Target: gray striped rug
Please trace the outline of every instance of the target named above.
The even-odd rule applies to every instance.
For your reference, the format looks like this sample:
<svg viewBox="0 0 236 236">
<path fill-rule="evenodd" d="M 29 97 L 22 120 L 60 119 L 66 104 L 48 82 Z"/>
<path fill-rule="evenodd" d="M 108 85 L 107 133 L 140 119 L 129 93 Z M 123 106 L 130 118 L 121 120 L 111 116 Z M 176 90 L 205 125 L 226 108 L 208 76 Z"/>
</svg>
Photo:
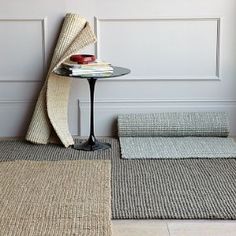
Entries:
<svg viewBox="0 0 236 236">
<path fill-rule="evenodd" d="M 10 160 L 55 160 L 94 159 L 112 159 L 112 215 L 113 219 L 236 219 L 236 159 L 189 159 L 175 160 L 171 159 L 159 160 L 125 160 L 120 158 L 120 147 L 118 141 L 114 139 L 106 139 L 105 141 L 112 144 L 112 149 L 95 152 L 84 152 L 75 150 L 71 148 L 67 149 L 54 145 L 34 145 L 24 142 L 8 141 L 0 142 L 0 148 L 1 152 L 0 156 L 2 161 Z"/>
</svg>

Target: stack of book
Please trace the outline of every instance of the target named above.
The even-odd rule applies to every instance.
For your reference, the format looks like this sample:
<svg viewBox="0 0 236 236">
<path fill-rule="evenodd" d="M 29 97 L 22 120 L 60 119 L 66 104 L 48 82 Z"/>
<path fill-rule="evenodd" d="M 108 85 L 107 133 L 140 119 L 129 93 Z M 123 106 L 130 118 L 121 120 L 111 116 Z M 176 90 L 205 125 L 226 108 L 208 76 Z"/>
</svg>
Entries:
<svg viewBox="0 0 236 236">
<path fill-rule="evenodd" d="M 97 61 L 86 64 L 79 64 L 75 62 L 69 60 L 62 63 L 61 67 L 66 70 L 68 71 L 70 76 L 90 76 L 99 77 L 99 76 L 103 77 L 107 76 L 112 75 L 113 72 L 113 68 L 110 63 L 105 62 L 101 62 Z"/>
</svg>

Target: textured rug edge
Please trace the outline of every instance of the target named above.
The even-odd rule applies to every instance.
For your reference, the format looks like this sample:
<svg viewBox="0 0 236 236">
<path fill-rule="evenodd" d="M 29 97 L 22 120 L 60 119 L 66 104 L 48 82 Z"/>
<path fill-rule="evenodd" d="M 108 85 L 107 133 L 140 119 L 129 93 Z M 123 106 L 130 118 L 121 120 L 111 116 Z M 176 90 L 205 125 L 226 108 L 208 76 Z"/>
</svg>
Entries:
<svg viewBox="0 0 236 236">
<path fill-rule="evenodd" d="M 202 158 L 206 159 L 219 158 L 229 158 L 236 159 L 236 144 L 233 138 L 229 137 L 165 137 L 119 137 L 120 149 L 122 159 L 131 160 L 140 159 L 144 159 L 146 160 L 151 159 L 155 160 L 156 159 L 195 159 Z M 199 145 L 200 148 L 198 150 L 194 149 L 190 150 L 191 154 L 185 154 L 185 151 L 178 150 L 178 146 L 182 145 L 184 149 L 187 146 L 183 146 L 184 142 L 194 143 L 195 146 Z M 159 150 L 157 144 L 160 140 Z M 165 151 L 163 147 L 166 147 L 166 152 L 162 153 Z M 177 145 L 172 147 L 171 144 L 175 144 Z M 219 150 L 219 144 L 221 148 L 222 151 Z M 156 147 L 156 154 L 154 153 Z M 210 152 L 208 145 L 210 146 Z M 215 149 L 213 148 L 215 144 Z M 209 142 L 209 144 L 206 143 Z"/>
</svg>

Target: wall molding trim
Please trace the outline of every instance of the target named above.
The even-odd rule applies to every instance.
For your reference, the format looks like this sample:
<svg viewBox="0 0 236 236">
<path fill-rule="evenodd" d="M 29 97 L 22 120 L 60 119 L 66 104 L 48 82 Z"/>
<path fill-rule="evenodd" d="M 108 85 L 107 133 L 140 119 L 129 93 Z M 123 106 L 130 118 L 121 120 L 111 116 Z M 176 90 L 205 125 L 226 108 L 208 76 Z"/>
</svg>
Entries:
<svg viewBox="0 0 236 236">
<path fill-rule="evenodd" d="M 217 76 L 209 76 L 203 77 L 205 76 L 200 77 L 186 76 L 134 76 L 131 74 L 126 76 L 116 77 L 109 79 L 103 78 L 105 79 L 99 79 L 99 81 L 105 81 L 109 82 L 116 81 L 220 81 L 221 79 Z M 132 71 L 130 72 L 132 73 Z"/>
<path fill-rule="evenodd" d="M 136 76 L 128 75 L 124 77 L 116 77 L 107 81 L 221 81 L 220 74 L 220 54 L 221 20 L 222 18 L 218 16 L 200 17 L 169 17 L 147 18 L 120 18 L 98 17 L 94 16 L 94 30 L 97 37 L 97 42 L 95 45 L 95 53 L 97 58 L 100 58 L 100 44 L 101 40 L 100 29 L 102 22 L 122 22 L 129 21 L 127 22 L 138 21 L 136 22 L 145 21 L 216 21 L 217 26 L 216 27 L 216 41 L 215 70 L 215 75 L 209 76 L 189 76 L 187 75 L 181 76 Z M 102 79 L 104 81 L 108 79 Z"/>
<path fill-rule="evenodd" d="M 178 104 L 197 104 L 195 103 L 204 104 L 209 104 L 232 105 L 236 105 L 236 100 L 219 100 L 199 99 L 128 99 L 130 98 L 124 99 L 112 99 L 108 98 L 106 99 L 95 99 L 95 103 L 98 104 L 130 104 L 134 103 L 139 104 L 171 104 L 169 103 Z M 79 104 L 90 104 L 90 100 L 86 99 L 79 99 Z"/>
<path fill-rule="evenodd" d="M 47 17 L 43 17 L 41 18 L 0 18 L 0 22 L 8 21 L 13 22 L 36 22 L 40 22 L 42 30 L 42 47 L 43 65 L 43 72 L 45 75 L 47 66 L 47 60 L 46 56 L 48 48 L 47 33 Z M 11 79 L 7 80 L 1 80 L 0 78 L 0 83 L 3 82 L 7 83 L 22 82 L 33 82 L 40 83 L 43 81 L 39 80 L 26 80 L 22 79 L 18 80 Z"/>
<path fill-rule="evenodd" d="M 26 80 L 20 79 L 22 80 L 0 80 L 0 83 L 42 83 L 45 81 L 39 80 Z"/>
<path fill-rule="evenodd" d="M 34 103 L 38 100 L 0 100 L 0 105 L 3 104 L 15 104 L 30 103 Z"/>
</svg>

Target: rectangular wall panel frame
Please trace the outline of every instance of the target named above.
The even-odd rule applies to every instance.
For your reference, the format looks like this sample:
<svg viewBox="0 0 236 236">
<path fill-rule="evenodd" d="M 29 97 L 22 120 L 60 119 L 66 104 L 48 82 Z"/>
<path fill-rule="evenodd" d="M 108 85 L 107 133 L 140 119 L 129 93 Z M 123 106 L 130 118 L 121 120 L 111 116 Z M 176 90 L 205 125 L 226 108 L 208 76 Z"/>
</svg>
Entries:
<svg viewBox="0 0 236 236">
<path fill-rule="evenodd" d="M 95 53 L 97 58 L 100 58 L 101 55 L 100 46 L 102 36 L 101 36 L 100 32 L 101 22 L 130 22 L 134 21 L 138 22 L 143 21 L 147 22 L 148 21 L 216 21 L 217 27 L 216 32 L 217 30 L 216 41 L 216 54 L 215 56 L 216 60 L 215 71 L 215 75 L 211 76 L 169 76 L 132 76 L 132 72 L 129 76 L 113 78 L 112 81 L 118 81 L 122 80 L 129 81 L 181 81 L 221 81 L 220 74 L 220 47 L 221 17 L 188 17 L 184 18 L 178 17 L 172 17 L 150 18 L 104 18 L 94 17 L 94 28 L 97 38 L 97 42 L 95 46 Z M 108 79 L 103 79 L 106 80 Z"/>
<path fill-rule="evenodd" d="M 47 17 L 44 17 L 40 18 L 0 18 L 0 22 L 4 22 L 8 21 L 13 22 L 36 22 L 40 22 L 42 31 L 42 47 L 43 65 L 44 75 L 47 67 L 46 54 L 48 48 L 47 35 Z M 13 79 L 9 80 L 1 80 L 0 78 L 0 83 L 3 82 L 7 82 L 11 83 L 18 82 L 33 82 L 40 83 L 43 81 L 39 80 L 22 80 L 24 79 L 16 80 Z"/>
</svg>

